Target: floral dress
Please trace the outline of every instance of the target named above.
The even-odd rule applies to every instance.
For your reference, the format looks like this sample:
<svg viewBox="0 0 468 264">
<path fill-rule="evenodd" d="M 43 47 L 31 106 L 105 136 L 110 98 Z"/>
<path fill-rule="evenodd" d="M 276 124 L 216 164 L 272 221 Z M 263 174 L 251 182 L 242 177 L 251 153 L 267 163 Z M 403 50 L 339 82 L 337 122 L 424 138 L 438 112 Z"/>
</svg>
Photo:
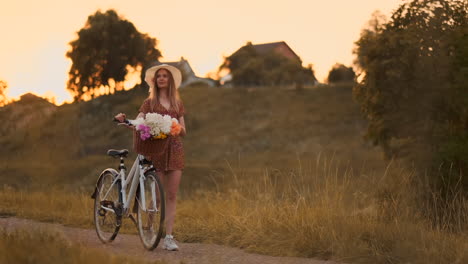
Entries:
<svg viewBox="0 0 468 264">
<path fill-rule="evenodd" d="M 184 153 L 182 141 L 180 136 L 169 136 L 164 139 L 152 139 L 142 140 L 139 135 L 138 132 L 134 131 L 133 142 L 134 148 L 136 152 L 150 158 L 156 170 L 159 171 L 182 170 L 184 167 Z M 173 118 L 178 119 L 184 115 L 185 111 L 184 107 L 181 101 L 179 101 L 179 114 L 173 109 L 167 109 L 159 103 L 151 107 L 151 101 L 148 97 L 143 103 L 138 112 L 145 113 L 157 113 L 163 115 L 169 115 Z"/>
</svg>

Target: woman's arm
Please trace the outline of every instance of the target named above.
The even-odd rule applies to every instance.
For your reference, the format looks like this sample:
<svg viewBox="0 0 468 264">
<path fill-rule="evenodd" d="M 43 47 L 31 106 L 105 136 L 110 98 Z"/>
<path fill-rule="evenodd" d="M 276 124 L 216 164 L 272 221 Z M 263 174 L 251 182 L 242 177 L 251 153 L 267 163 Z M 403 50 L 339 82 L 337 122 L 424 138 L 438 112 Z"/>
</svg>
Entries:
<svg viewBox="0 0 468 264">
<path fill-rule="evenodd" d="M 179 135 L 183 137 L 184 136 L 186 135 L 186 131 L 184 118 L 185 117 L 181 116 L 178 121 L 182 128 L 180 133 Z"/>
</svg>

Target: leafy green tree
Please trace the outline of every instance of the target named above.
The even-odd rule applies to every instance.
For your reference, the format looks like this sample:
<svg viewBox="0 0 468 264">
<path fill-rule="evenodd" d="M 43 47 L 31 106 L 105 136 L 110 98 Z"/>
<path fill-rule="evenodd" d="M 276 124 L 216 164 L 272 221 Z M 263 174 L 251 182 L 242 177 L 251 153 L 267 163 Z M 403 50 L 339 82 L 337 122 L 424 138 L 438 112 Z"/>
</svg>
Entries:
<svg viewBox="0 0 468 264">
<path fill-rule="evenodd" d="M 354 71 L 352 67 L 346 67 L 345 65 L 336 63 L 329 72 L 328 77 L 328 79 L 327 77 L 329 83 L 348 82 L 353 82 L 356 76 Z"/>
<path fill-rule="evenodd" d="M 127 67 L 137 68 L 137 66 L 144 68 L 151 62 L 156 60 L 162 55 L 156 47 L 157 40 L 145 34 L 140 33 L 131 22 L 122 18 L 113 10 L 109 10 L 104 13 L 99 11 L 88 17 L 86 24 L 78 33 L 78 38 L 70 42 L 71 50 L 65 55 L 72 60 L 72 64 L 69 74 L 67 89 L 71 91 L 74 95 L 74 100 L 81 100 L 83 95 L 88 92 L 93 97 L 93 91 L 102 86 L 108 87 L 112 84 L 123 83 L 128 72 Z"/>
<path fill-rule="evenodd" d="M 256 51 L 251 42 L 248 42 L 245 46 L 241 47 L 237 52 L 226 58 L 224 62 L 219 69 L 221 71 L 227 69 L 232 76 L 232 83 L 237 86 L 268 86 L 293 84 L 300 85 L 307 83 L 313 83 L 316 79 L 311 65 L 305 68 L 302 65 L 301 61 L 293 60 L 273 51 L 268 52 L 264 54 L 260 54 Z"/>
<path fill-rule="evenodd" d="M 461 175 L 468 173 L 468 44 L 467 33 L 468 21 L 466 0 L 414 0 L 403 3 L 392 15 L 388 22 L 374 23 L 372 27 L 364 30 L 356 44 L 357 65 L 362 72 L 363 79 L 353 90 L 356 100 L 360 103 L 365 114 L 369 120 L 367 135 L 372 140 L 383 147 L 388 156 L 401 155 L 408 156 L 422 166 L 433 164 L 440 171 L 444 168 L 455 168 L 456 176 L 443 172 L 444 182 L 455 185 Z M 468 188 L 468 179 L 464 176 L 463 185 Z"/>
<path fill-rule="evenodd" d="M 2 80 L 0 80 L 0 106 L 6 105 L 8 101 L 6 96 L 5 92 L 8 86 L 6 82 Z"/>
</svg>

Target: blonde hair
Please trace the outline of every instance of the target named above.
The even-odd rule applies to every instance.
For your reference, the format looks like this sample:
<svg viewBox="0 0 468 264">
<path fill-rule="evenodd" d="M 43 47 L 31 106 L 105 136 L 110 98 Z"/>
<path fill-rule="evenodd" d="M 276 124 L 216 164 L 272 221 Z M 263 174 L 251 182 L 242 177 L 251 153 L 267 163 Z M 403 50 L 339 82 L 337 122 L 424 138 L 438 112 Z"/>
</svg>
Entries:
<svg viewBox="0 0 468 264">
<path fill-rule="evenodd" d="M 176 88 L 174 79 L 171 72 L 167 69 L 163 68 L 161 68 L 155 72 L 153 80 L 153 85 L 151 89 L 150 90 L 150 94 L 148 98 L 150 99 L 151 109 L 153 109 L 156 103 L 160 103 L 160 89 L 157 85 L 157 75 L 159 71 L 164 69 L 168 74 L 169 78 L 169 87 L 168 93 L 170 104 L 170 108 L 174 109 L 178 114 L 179 112 L 179 101 L 180 99 L 178 90 Z"/>
</svg>

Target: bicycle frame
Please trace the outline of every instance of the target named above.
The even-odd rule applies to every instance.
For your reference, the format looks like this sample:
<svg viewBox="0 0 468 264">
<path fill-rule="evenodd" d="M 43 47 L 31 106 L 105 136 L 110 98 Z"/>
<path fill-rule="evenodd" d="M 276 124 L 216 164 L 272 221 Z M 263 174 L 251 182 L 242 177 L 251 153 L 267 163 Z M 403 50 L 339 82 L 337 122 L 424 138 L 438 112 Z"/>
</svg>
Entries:
<svg viewBox="0 0 468 264">
<path fill-rule="evenodd" d="M 108 194 L 115 184 L 120 180 L 121 184 L 119 200 L 121 199 L 122 207 L 123 211 L 121 216 L 128 217 L 129 215 L 131 202 L 135 199 L 138 184 L 140 188 L 140 200 L 135 202 L 138 202 L 142 205 L 141 208 L 145 208 L 144 211 L 146 211 L 146 202 L 144 192 L 145 192 L 144 185 L 145 176 L 145 172 L 153 168 L 151 164 L 148 168 L 144 168 L 141 164 L 145 157 L 139 154 L 135 160 L 127 177 L 126 173 L 126 169 L 123 163 L 123 158 L 121 158 L 120 171 L 118 175 L 107 192 L 104 196 L 105 199 Z M 114 209 L 103 206 L 100 207 L 106 210 L 116 213 Z M 129 191 L 127 196 L 127 185 L 131 182 Z M 156 200 L 155 195 L 152 199 Z M 154 189 L 153 194 L 154 196 Z"/>
</svg>

